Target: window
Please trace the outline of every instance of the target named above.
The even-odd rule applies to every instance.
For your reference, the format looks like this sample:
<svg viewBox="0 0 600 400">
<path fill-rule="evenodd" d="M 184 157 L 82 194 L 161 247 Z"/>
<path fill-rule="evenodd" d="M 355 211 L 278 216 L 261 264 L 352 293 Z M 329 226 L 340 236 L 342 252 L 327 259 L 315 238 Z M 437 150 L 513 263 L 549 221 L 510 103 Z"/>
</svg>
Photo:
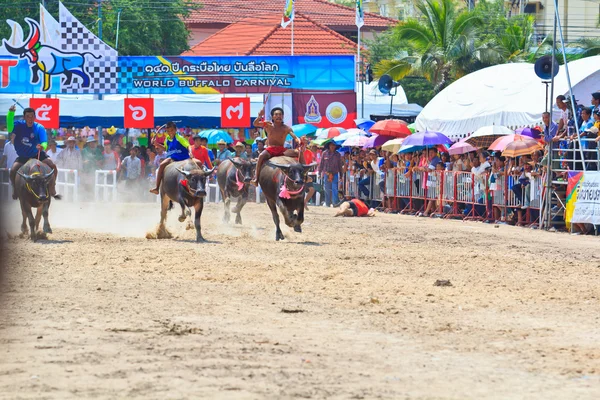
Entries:
<svg viewBox="0 0 600 400">
<path fill-rule="evenodd" d="M 380 10 L 380 14 L 383 16 L 388 17 L 388 6 L 387 4 L 383 4 L 379 6 Z"/>
</svg>

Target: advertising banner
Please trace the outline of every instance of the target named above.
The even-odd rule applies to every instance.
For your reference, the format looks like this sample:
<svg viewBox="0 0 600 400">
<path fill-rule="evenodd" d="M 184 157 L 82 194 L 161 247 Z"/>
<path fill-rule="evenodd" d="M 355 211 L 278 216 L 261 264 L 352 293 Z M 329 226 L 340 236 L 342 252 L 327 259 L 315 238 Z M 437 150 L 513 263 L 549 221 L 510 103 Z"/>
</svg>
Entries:
<svg viewBox="0 0 600 400">
<path fill-rule="evenodd" d="M 355 127 L 354 119 L 357 119 L 357 113 L 356 96 L 354 92 L 341 92 L 336 94 L 300 93 L 294 93 L 293 98 L 294 110 L 297 117 L 298 123 L 309 123 L 321 128 L 337 127 L 350 128 Z"/>
<path fill-rule="evenodd" d="M 600 225 L 600 172 L 569 172 L 569 182 L 567 196 L 567 217 L 569 223 L 584 223 L 596 225 Z"/>
<path fill-rule="evenodd" d="M 135 128 L 139 129 L 152 128 L 154 127 L 154 99 L 150 98 L 126 98 L 124 101 L 124 128 Z"/>
</svg>

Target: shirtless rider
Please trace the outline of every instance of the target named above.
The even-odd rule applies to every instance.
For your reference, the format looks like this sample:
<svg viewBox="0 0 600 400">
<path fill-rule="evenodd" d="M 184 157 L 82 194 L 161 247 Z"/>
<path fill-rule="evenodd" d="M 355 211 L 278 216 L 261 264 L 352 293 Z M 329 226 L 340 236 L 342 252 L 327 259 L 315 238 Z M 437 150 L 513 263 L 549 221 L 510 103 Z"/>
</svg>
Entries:
<svg viewBox="0 0 600 400">
<path fill-rule="evenodd" d="M 264 127 L 267 134 L 267 139 L 268 145 L 258 157 L 256 168 L 256 174 L 254 178 L 251 182 L 254 186 L 258 186 L 258 180 L 263 163 L 267 160 L 273 157 L 284 156 L 297 158 L 300 154 L 300 162 L 304 164 L 302 151 L 291 149 L 285 149 L 284 144 L 288 134 L 292 137 L 297 145 L 301 146 L 301 141 L 294 133 L 291 127 L 288 126 L 283 123 L 284 111 L 281 107 L 276 107 L 271 110 L 271 117 L 272 121 L 261 122 L 264 115 L 264 107 L 259 113 L 253 124 L 256 128 Z"/>
</svg>

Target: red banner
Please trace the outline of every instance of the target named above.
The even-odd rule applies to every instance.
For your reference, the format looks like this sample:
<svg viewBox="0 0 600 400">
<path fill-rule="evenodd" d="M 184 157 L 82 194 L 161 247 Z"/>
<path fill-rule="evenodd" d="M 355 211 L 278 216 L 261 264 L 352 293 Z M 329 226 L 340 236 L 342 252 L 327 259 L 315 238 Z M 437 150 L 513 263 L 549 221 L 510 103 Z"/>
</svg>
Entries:
<svg viewBox="0 0 600 400">
<path fill-rule="evenodd" d="M 250 105 L 250 97 L 243 98 L 223 97 L 221 100 L 221 127 L 226 128 L 247 128 L 251 126 L 251 119 L 250 114 L 251 110 Z"/>
<path fill-rule="evenodd" d="M 53 98 L 31 98 L 29 103 L 31 108 L 35 109 L 35 121 L 42 125 L 48 129 L 56 129 L 60 128 L 60 117 L 59 106 L 60 100 Z"/>
<path fill-rule="evenodd" d="M 321 128 L 337 127 L 350 128 L 354 128 L 355 124 L 354 120 L 357 116 L 356 94 L 353 92 L 346 92 L 335 94 L 316 94 L 294 93 L 293 98 L 294 113 L 297 117 L 298 123 L 309 123 Z"/>
<path fill-rule="evenodd" d="M 154 127 L 154 99 L 150 98 L 126 98 L 124 101 L 124 128 L 135 128 L 139 129 L 152 128 Z"/>
</svg>

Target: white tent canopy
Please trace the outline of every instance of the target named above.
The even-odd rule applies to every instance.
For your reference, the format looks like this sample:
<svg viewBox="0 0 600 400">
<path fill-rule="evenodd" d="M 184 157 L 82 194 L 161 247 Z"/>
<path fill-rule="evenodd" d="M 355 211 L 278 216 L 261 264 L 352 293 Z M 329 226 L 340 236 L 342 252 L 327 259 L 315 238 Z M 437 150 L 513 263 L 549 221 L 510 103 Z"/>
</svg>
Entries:
<svg viewBox="0 0 600 400">
<path fill-rule="evenodd" d="M 452 138 L 461 138 L 483 126 L 490 125 L 501 125 L 512 127 L 530 126 L 541 123 L 541 115 L 545 111 L 546 85 L 535 75 L 533 63 L 513 63 L 494 66 L 477 71 L 458 80 L 443 90 L 428 103 L 416 120 L 416 128 L 420 131 L 428 130 L 441 132 Z M 569 70 L 574 94 L 578 102 L 585 104 L 590 103 L 591 93 L 600 90 L 600 55 L 575 61 L 569 63 Z M 565 67 L 561 66 L 555 81 L 554 95 L 568 95 L 568 87 Z"/>
</svg>

